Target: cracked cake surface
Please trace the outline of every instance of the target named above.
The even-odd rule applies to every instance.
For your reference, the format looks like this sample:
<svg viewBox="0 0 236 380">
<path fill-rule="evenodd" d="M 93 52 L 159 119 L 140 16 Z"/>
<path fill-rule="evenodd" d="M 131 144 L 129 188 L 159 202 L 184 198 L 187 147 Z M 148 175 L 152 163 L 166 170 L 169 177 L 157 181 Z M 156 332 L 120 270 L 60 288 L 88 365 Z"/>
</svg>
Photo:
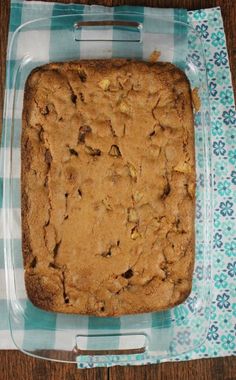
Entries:
<svg viewBox="0 0 236 380">
<path fill-rule="evenodd" d="M 190 85 L 184 73 L 171 63 L 151 63 L 117 59 L 104 60 L 89 60 L 47 64 L 32 71 L 26 83 L 23 112 L 22 137 L 22 245 L 24 260 L 26 289 L 29 298 L 36 306 L 51 311 L 103 316 L 115 316 L 168 309 L 184 301 L 191 290 L 194 255 L 195 184 L 194 137 L 192 103 Z"/>
</svg>

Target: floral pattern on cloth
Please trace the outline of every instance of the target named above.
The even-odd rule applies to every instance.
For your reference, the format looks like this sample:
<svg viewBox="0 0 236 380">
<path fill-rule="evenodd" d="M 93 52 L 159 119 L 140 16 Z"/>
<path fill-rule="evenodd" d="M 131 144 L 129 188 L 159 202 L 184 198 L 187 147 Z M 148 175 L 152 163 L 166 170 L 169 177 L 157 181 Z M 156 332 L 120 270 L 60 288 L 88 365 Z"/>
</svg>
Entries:
<svg viewBox="0 0 236 380">
<path fill-rule="evenodd" d="M 211 121 L 212 166 L 214 178 L 213 187 L 213 215 L 212 276 L 212 292 L 211 321 L 207 337 L 204 343 L 192 352 L 175 358 L 175 360 L 185 360 L 197 358 L 236 355 L 236 225 L 236 117 L 234 97 L 231 81 L 231 77 L 225 37 L 220 8 L 191 11 L 188 12 L 189 24 L 195 28 L 200 35 L 204 47 L 209 89 Z M 192 37 L 189 41 L 193 50 L 197 48 L 195 41 Z M 192 57 L 194 62 L 198 62 L 199 58 L 196 50 Z M 201 277 L 201 268 L 196 267 L 196 274 Z M 182 336 L 178 339 L 188 339 Z"/>
</svg>

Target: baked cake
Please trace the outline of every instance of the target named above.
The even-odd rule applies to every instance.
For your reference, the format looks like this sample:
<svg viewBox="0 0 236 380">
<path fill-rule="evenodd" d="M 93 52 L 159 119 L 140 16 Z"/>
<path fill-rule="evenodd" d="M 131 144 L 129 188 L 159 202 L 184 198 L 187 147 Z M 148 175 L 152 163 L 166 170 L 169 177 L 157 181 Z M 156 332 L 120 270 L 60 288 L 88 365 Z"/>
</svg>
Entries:
<svg viewBox="0 0 236 380">
<path fill-rule="evenodd" d="M 191 90 L 187 77 L 181 70 L 169 63 L 152 63 L 122 59 L 90 60 L 47 64 L 32 71 L 26 83 L 24 100 L 22 134 L 22 238 L 25 272 L 25 283 L 28 296 L 34 305 L 49 311 L 104 316 L 116 316 L 128 314 L 158 311 L 170 308 L 184 301 L 191 290 L 194 254 L 195 184 L 194 136 Z"/>
</svg>

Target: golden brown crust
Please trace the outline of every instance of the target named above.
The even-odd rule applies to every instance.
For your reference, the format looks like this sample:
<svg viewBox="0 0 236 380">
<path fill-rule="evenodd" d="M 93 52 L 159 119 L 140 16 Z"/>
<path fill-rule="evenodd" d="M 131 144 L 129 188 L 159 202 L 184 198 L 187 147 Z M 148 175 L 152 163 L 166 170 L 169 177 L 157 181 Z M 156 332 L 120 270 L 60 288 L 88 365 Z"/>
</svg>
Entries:
<svg viewBox="0 0 236 380">
<path fill-rule="evenodd" d="M 113 59 L 48 64 L 32 71 L 26 83 L 23 113 L 22 146 L 22 236 L 26 287 L 29 298 L 37 306 L 50 311 L 105 316 L 110 316 L 163 310 L 183 302 L 191 290 L 194 254 L 195 171 L 193 117 L 190 86 L 185 74 L 170 63 L 152 63 Z"/>
</svg>

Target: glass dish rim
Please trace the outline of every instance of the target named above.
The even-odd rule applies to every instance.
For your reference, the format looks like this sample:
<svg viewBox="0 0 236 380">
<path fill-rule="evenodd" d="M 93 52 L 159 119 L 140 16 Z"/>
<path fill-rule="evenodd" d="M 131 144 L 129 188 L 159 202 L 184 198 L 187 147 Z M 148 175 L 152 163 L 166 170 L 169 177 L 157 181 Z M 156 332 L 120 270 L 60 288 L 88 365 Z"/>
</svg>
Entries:
<svg viewBox="0 0 236 380">
<path fill-rule="evenodd" d="M 87 13 L 78 12 L 78 13 L 69 14 L 35 19 L 36 20 L 26 22 L 18 27 L 13 34 L 11 39 L 9 51 L 9 56 L 11 56 L 11 51 L 14 41 L 17 36 L 19 32 L 21 32 L 24 27 L 30 24 L 35 24 L 38 22 L 45 22 L 50 20 L 59 18 L 61 19 L 71 17 L 81 16 L 86 17 L 91 17 L 97 16 L 101 17 L 112 16 L 112 14 L 95 12 Z M 193 27 L 182 21 L 176 20 L 171 20 L 167 17 L 162 17 L 154 15 L 147 15 L 154 19 L 159 19 L 166 22 L 170 24 L 175 24 L 183 25 L 192 31 L 197 37 L 201 42 L 201 38 L 197 32 Z M 116 13 L 116 16 L 132 15 L 133 16 L 141 14 L 138 12 L 132 12 L 123 11 Z M 8 105 L 9 102 L 7 98 L 4 104 L 4 117 L 6 113 L 5 109 Z M 203 53 L 202 57 L 205 64 L 205 56 Z M 210 167 L 206 164 L 206 170 Z M 12 116 L 12 120 L 14 120 L 14 113 Z M 52 360 L 58 361 L 58 359 L 49 359 Z M 7 297 L 9 302 L 10 302 L 9 297 Z M 209 163 L 209 156 L 208 158 L 208 165 Z M 5 248 L 4 250 L 7 256 Z M 5 137 L 2 138 L 5 140 Z M 10 69 L 8 66 L 8 70 Z M 206 79 L 207 81 L 207 74 Z M 203 50 L 202 48 L 202 54 Z"/>
</svg>

